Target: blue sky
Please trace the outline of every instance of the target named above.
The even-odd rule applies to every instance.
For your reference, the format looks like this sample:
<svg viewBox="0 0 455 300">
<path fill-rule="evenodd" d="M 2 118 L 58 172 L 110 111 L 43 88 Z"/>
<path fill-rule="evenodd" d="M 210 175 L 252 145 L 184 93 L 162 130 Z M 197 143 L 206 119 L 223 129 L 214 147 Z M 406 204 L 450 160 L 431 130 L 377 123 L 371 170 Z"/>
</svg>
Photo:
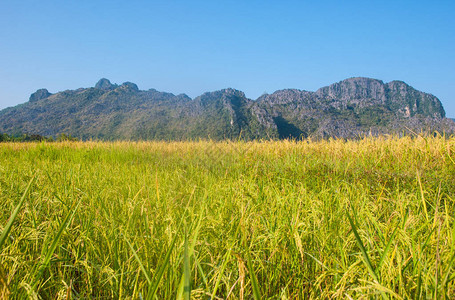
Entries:
<svg viewBox="0 0 455 300">
<path fill-rule="evenodd" d="M 376 78 L 384 81 L 403 80 L 417 89 L 434 94 L 441 100 L 449 117 L 455 117 L 455 17 L 455 1 L 190 1 L 80 1 L 1 1 L 0 6 L 0 109 L 26 102 L 30 94 L 40 88 L 46 88 L 51 92 L 94 86 L 98 79 L 105 77 L 116 83 L 133 81 L 142 89 L 152 88 L 175 93 L 186 93 L 193 98 L 204 92 L 230 87 L 244 91 L 247 97 L 255 99 L 263 93 L 285 88 L 312 90 L 350 77 L 361 76 Z"/>
</svg>

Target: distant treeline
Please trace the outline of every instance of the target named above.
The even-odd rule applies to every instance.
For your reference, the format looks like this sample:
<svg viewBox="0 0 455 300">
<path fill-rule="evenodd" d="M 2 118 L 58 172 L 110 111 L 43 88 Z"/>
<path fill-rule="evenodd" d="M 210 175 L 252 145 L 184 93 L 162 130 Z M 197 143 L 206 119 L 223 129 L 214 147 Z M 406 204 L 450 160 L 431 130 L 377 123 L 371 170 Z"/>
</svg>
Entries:
<svg viewBox="0 0 455 300">
<path fill-rule="evenodd" d="M 13 135 L 9 135 L 5 133 L 0 133 L 0 142 L 43 142 L 41 141 L 50 142 L 72 141 L 77 141 L 78 139 L 76 137 L 62 133 L 55 138 L 55 139 L 52 137 L 48 137 L 37 134 L 29 134 Z"/>
</svg>

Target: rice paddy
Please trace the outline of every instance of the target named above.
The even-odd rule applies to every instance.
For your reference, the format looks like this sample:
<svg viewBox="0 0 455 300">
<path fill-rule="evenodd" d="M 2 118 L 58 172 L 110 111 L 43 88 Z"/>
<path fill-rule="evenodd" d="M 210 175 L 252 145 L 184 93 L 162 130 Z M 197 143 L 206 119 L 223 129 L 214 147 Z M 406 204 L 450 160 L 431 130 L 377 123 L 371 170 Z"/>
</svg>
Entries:
<svg viewBox="0 0 455 300">
<path fill-rule="evenodd" d="M 192 142 L 112 142 L 0 143 L 0 298 L 67 299 L 324 299 L 330 298 L 361 299 L 379 298 L 386 299 L 450 299 L 455 297 L 454 270 L 455 246 L 455 138 L 418 136 L 414 137 L 371 137 L 359 140 L 223 142 L 202 141 Z"/>
</svg>

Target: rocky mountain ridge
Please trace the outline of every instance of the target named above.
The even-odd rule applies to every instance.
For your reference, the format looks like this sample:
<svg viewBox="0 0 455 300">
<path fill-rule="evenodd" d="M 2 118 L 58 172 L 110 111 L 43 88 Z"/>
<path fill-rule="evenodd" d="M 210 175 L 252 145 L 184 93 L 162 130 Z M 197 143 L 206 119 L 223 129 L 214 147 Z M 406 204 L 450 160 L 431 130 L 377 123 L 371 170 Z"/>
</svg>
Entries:
<svg viewBox="0 0 455 300">
<path fill-rule="evenodd" d="M 432 95 L 418 91 L 400 80 L 385 83 L 380 80 L 361 77 L 347 79 L 319 89 L 314 92 L 295 89 L 286 89 L 263 95 L 256 100 L 248 99 L 243 92 L 231 88 L 205 93 L 193 99 L 184 94 L 176 95 L 151 89 L 141 90 L 133 83 L 113 84 L 105 78 L 99 80 L 94 87 L 69 90 L 53 94 L 42 88 L 32 94 L 26 103 L 0 111 L 0 132 L 14 135 L 26 133 L 53 136 L 64 133 L 84 139 L 103 139 L 107 140 L 122 139 L 132 140 L 147 139 L 182 140 L 203 138 L 220 139 L 304 138 L 308 137 L 321 138 L 330 137 L 353 138 L 368 134 L 386 134 L 425 130 L 455 133 L 455 123 L 445 117 L 445 112 L 439 99 Z"/>
</svg>

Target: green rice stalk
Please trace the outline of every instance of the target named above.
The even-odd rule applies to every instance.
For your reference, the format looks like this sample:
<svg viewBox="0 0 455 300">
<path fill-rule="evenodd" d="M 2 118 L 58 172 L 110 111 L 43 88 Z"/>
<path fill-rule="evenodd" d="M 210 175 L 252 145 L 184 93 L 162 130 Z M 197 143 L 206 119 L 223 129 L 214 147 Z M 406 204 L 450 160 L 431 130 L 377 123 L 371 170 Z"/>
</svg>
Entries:
<svg viewBox="0 0 455 300">
<path fill-rule="evenodd" d="M 0 250 L 1 250 L 8 236 L 14 222 L 18 214 L 18 213 L 22 206 L 26 198 L 28 192 L 35 178 L 35 176 L 33 176 L 30 181 L 18 204 L 11 215 L 0 237 Z"/>
<path fill-rule="evenodd" d="M 392 242 L 393 241 L 398 230 L 400 224 L 397 224 L 397 225 L 388 242 L 382 254 L 379 262 L 377 266 L 376 267 L 375 271 L 378 271 L 381 267 L 387 254 L 390 249 Z"/>
<path fill-rule="evenodd" d="M 425 216 L 427 221 L 429 221 L 428 210 L 427 211 L 426 201 L 424 197 L 424 193 L 421 181 L 420 173 L 418 171 L 417 173 L 417 177 L 419 185 L 421 197 L 421 200 L 423 205 Z"/>
<path fill-rule="evenodd" d="M 356 227 L 348 211 L 346 213 L 349 221 L 354 234 L 358 245 L 362 253 L 364 260 L 364 262 L 367 267 L 367 268 L 371 275 L 377 283 L 380 283 L 379 279 L 372 265 L 371 261 L 360 237 L 360 236 L 357 231 Z M 383 298 L 384 299 L 388 299 L 384 292 L 382 291 L 381 290 L 381 294 Z"/>
<path fill-rule="evenodd" d="M 125 235 L 125 240 L 133 253 L 134 256 L 137 262 L 138 262 L 141 269 L 149 285 L 151 285 L 152 282 L 149 275 L 137 253 L 131 244 L 126 236 Z"/>
<path fill-rule="evenodd" d="M 149 292 L 147 296 L 147 300 L 154 299 L 154 298 L 163 275 L 166 268 L 169 264 L 172 251 L 174 248 L 175 244 L 178 234 L 175 234 L 175 235 L 165 255 L 163 262 L 158 270 L 155 274 L 152 279 L 152 281 L 149 287 Z"/>
<path fill-rule="evenodd" d="M 151 285 L 149 285 L 149 291 L 147 297 L 148 300 L 152 299 L 155 297 L 158 287 L 163 275 L 166 268 L 169 265 L 170 261 L 170 257 L 175 245 L 176 240 L 178 236 L 178 231 L 180 228 L 183 222 L 184 218 L 182 217 L 177 228 L 177 231 L 170 245 L 168 250 L 165 255 L 163 262 L 158 270 L 153 277 Z M 184 216 L 185 215 L 187 211 L 192 197 L 190 197 L 184 212 Z"/>
<path fill-rule="evenodd" d="M 262 298 L 261 292 L 259 287 L 258 282 L 253 266 L 250 254 L 248 249 L 247 256 L 247 264 L 248 272 L 249 272 L 252 285 L 254 299 L 257 300 L 261 300 Z"/>
<path fill-rule="evenodd" d="M 228 262 L 232 251 L 232 246 L 225 255 L 224 261 L 218 274 L 216 282 L 212 292 L 211 299 L 216 299 L 216 293 L 220 282 L 223 274 Z"/>
<path fill-rule="evenodd" d="M 188 236 L 189 235 L 185 234 L 184 253 L 184 261 L 183 268 L 184 266 L 183 278 L 184 276 L 183 298 L 186 300 L 190 300 L 191 296 L 191 282 L 190 265 L 190 261 L 188 245 Z"/>
<path fill-rule="evenodd" d="M 74 209 L 68 213 L 66 217 L 63 222 L 62 222 L 58 231 L 52 242 L 51 246 L 48 248 L 45 256 L 38 268 L 37 274 L 34 278 L 34 283 L 33 281 L 32 288 L 34 289 L 36 288 L 42 275 L 43 275 L 44 271 L 48 266 L 50 262 L 52 256 L 56 249 L 62 235 L 64 231 L 68 225 L 71 221 L 78 209 L 81 202 L 82 201 L 79 201 Z"/>
</svg>

